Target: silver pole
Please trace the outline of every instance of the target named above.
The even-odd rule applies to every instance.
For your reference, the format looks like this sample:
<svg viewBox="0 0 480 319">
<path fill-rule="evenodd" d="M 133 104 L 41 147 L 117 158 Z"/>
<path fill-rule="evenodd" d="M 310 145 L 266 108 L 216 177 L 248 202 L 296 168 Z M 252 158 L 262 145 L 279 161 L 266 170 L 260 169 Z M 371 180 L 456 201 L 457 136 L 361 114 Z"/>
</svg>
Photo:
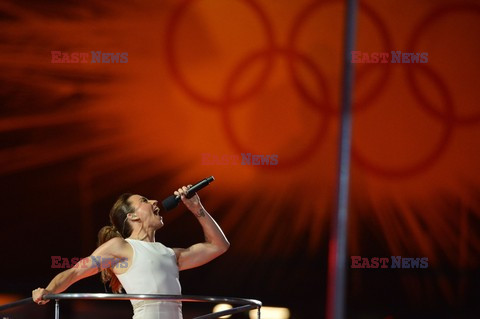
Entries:
<svg viewBox="0 0 480 319">
<path fill-rule="evenodd" d="M 351 53 L 354 49 L 356 25 L 356 16 L 357 4 L 356 0 L 346 0 L 346 12 L 343 65 L 342 94 L 339 152 L 339 164 L 337 194 L 337 211 L 332 221 L 329 247 L 327 301 L 326 310 L 327 308 L 326 319 L 345 319 L 345 292 L 347 253 L 347 241 L 348 235 L 347 231 L 348 221 L 349 187 L 349 179 L 351 144 L 352 118 L 352 104 L 354 71 L 351 61 Z"/>
<path fill-rule="evenodd" d="M 59 319 L 60 318 L 60 314 L 59 299 L 55 299 L 55 319 Z"/>
</svg>

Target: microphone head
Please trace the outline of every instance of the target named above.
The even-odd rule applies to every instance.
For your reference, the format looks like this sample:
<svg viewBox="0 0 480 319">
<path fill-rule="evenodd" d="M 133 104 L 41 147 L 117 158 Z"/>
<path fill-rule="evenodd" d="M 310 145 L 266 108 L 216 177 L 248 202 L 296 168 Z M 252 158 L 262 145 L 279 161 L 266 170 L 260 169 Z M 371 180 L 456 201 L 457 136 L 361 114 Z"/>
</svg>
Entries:
<svg viewBox="0 0 480 319">
<path fill-rule="evenodd" d="M 170 210 L 174 208 L 178 205 L 180 198 L 174 195 L 169 196 L 169 197 L 162 201 L 162 206 L 166 211 Z"/>
</svg>

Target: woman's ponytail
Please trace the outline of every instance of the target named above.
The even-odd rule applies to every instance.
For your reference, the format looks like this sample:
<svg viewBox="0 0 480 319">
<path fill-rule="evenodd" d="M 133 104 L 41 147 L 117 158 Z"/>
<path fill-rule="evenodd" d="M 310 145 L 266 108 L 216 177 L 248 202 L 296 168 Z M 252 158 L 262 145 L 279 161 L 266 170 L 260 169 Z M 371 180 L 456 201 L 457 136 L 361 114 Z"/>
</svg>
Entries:
<svg viewBox="0 0 480 319">
<path fill-rule="evenodd" d="M 130 236 L 132 231 L 130 224 L 127 221 L 127 214 L 133 212 L 134 209 L 131 206 L 128 200 L 131 195 L 127 193 L 120 196 L 113 206 L 110 212 L 110 220 L 112 225 L 105 226 L 101 228 L 98 234 L 98 238 L 97 247 L 115 237 L 126 238 Z M 121 293 L 122 289 L 122 285 L 111 268 L 101 270 L 101 279 L 104 284 L 110 281 L 110 286 L 113 293 Z"/>
</svg>

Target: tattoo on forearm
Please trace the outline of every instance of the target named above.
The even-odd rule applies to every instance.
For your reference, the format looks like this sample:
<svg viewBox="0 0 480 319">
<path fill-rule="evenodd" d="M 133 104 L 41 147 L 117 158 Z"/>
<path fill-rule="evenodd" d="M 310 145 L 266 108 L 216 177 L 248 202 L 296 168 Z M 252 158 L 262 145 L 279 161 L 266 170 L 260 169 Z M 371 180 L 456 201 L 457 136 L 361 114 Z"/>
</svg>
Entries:
<svg viewBox="0 0 480 319">
<path fill-rule="evenodd" d="M 197 218 L 204 217 L 206 213 L 206 212 L 204 208 L 201 208 L 198 213 L 195 214 Z"/>
</svg>

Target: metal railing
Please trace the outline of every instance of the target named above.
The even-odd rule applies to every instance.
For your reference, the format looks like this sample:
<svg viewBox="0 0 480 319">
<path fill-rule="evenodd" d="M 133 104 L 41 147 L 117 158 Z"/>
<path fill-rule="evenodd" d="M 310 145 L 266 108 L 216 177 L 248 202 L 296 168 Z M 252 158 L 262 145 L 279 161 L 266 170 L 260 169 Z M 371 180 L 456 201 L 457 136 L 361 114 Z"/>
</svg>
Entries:
<svg viewBox="0 0 480 319">
<path fill-rule="evenodd" d="M 234 314 L 254 309 L 257 308 L 257 319 L 260 319 L 260 311 L 262 304 L 259 300 L 229 297 L 195 296 L 191 295 L 172 295 L 150 294 L 124 294 L 102 293 L 64 293 L 60 294 L 50 294 L 42 296 L 44 300 L 55 300 L 55 319 L 60 319 L 60 309 L 59 300 L 63 299 L 98 300 L 151 300 L 166 301 L 189 302 L 197 302 L 226 303 L 238 306 L 225 310 L 196 317 L 193 319 L 204 319 L 217 318 L 221 316 Z M 33 302 L 31 297 L 0 306 L 0 312 L 11 308 L 31 303 Z"/>
</svg>

